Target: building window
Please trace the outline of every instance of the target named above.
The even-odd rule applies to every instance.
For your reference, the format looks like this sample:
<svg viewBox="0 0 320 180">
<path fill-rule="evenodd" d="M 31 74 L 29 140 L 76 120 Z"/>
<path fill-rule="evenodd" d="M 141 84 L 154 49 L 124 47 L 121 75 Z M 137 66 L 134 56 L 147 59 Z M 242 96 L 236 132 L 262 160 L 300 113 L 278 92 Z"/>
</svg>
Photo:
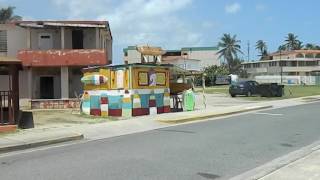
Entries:
<svg viewBox="0 0 320 180">
<path fill-rule="evenodd" d="M 317 65 L 317 61 L 307 61 L 306 64 L 306 66 L 316 66 Z"/>
<path fill-rule="evenodd" d="M 6 53 L 7 51 L 7 31 L 5 30 L 0 30 L 0 53 L 4 53 L 2 52 Z"/>
<path fill-rule="evenodd" d="M 251 68 L 251 64 L 244 64 L 244 68 Z"/>
<path fill-rule="evenodd" d="M 305 66 L 305 62 L 303 61 L 299 61 L 298 64 L 300 66 Z"/>
<path fill-rule="evenodd" d="M 271 61 L 273 62 L 269 62 L 269 67 L 276 66 L 277 66 L 277 62 L 275 61 Z"/>
<path fill-rule="evenodd" d="M 307 55 L 306 53 L 305 58 L 314 58 L 314 55 L 310 53 L 308 54 Z"/>
<path fill-rule="evenodd" d="M 287 62 L 285 61 L 280 61 L 279 64 L 280 62 L 280 66 L 287 66 Z"/>
<path fill-rule="evenodd" d="M 253 63 L 253 68 L 259 68 L 260 66 L 260 64 L 259 63 L 255 63 L 254 65 Z"/>
</svg>

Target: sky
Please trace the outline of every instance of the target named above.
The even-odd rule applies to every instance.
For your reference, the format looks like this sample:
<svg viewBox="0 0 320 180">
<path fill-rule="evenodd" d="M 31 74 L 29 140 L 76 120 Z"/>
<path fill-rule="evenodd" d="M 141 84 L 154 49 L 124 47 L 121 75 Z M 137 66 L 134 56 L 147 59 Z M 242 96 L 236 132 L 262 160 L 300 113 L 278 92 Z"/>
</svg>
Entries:
<svg viewBox="0 0 320 180">
<path fill-rule="evenodd" d="M 160 46 L 164 49 L 180 49 L 181 47 L 198 46 L 216 46 L 224 33 L 228 33 L 237 35 L 237 39 L 241 40 L 241 45 L 243 53 L 242 58 L 247 59 L 248 55 L 247 50 L 249 41 L 250 56 L 250 60 L 258 59 L 258 53 L 255 47 L 256 41 L 263 40 L 267 42 L 268 50 L 271 52 L 275 51 L 283 42 L 288 33 L 293 33 L 297 35 L 299 40 L 305 43 L 313 43 L 320 44 L 320 29 L 319 12 L 320 1 L 316 0 L 233 0 L 235 1 L 227 0 L 28 0 L 0 0 L 0 7 L 12 6 L 16 7 L 15 14 L 22 16 L 26 20 L 105 20 L 109 21 L 113 38 L 113 61 L 117 63 L 121 62 L 123 54 L 122 49 L 131 45 L 140 45 L 147 44 L 153 46 Z"/>
</svg>

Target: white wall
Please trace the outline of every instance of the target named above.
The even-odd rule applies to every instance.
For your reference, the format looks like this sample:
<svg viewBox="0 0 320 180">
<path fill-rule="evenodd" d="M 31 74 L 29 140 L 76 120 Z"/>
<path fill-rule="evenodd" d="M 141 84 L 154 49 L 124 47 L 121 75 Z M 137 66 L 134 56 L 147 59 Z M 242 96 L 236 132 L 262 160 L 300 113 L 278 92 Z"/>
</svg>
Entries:
<svg viewBox="0 0 320 180">
<path fill-rule="evenodd" d="M 200 68 L 202 68 L 213 65 L 220 65 L 220 61 L 219 61 L 217 51 L 201 50 L 197 51 L 183 51 L 182 54 L 186 52 L 189 55 L 186 55 L 188 59 L 196 59 L 201 60 L 200 64 Z"/>
<path fill-rule="evenodd" d="M 307 85 L 315 85 L 316 83 L 316 77 L 314 76 L 282 76 L 282 82 L 283 84 L 296 85 L 306 84 Z M 267 76 L 255 76 L 255 80 L 260 83 L 281 83 L 281 76 L 269 76 L 265 75 Z"/>
</svg>

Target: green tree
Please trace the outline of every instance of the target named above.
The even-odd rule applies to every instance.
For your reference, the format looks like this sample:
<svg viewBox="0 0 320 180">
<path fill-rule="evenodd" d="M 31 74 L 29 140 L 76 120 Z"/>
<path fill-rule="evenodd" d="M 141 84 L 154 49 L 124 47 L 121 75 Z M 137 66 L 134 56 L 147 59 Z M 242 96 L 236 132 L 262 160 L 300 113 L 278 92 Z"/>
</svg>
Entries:
<svg viewBox="0 0 320 180">
<path fill-rule="evenodd" d="M 315 49 L 315 45 L 311 43 L 307 43 L 306 45 L 305 43 L 305 49 L 307 50 L 311 50 Z"/>
<path fill-rule="evenodd" d="M 278 51 L 285 51 L 287 49 L 285 45 L 281 45 L 278 47 Z"/>
<path fill-rule="evenodd" d="M 229 70 L 232 68 L 232 61 L 236 58 L 238 57 L 238 53 L 242 53 L 240 43 L 242 42 L 239 40 L 237 40 L 236 35 L 231 36 L 230 34 L 223 34 L 223 36 L 221 38 L 219 44 L 218 42 L 218 47 L 223 49 L 218 51 L 219 57 L 220 58 L 224 58 L 227 62 L 227 63 Z"/>
<path fill-rule="evenodd" d="M 298 50 L 302 48 L 302 42 L 298 40 L 298 36 L 294 35 L 293 33 L 289 33 L 287 36 L 286 38 L 285 36 L 285 44 L 284 44 L 286 48 L 286 50 Z"/>
<path fill-rule="evenodd" d="M 210 66 L 204 68 L 204 72 L 206 75 L 205 79 L 206 83 L 206 86 L 211 86 L 215 85 L 215 82 L 216 76 L 225 76 L 230 74 L 227 66 L 223 64 L 224 65 L 218 66 L 214 65 Z M 200 85 L 202 80 L 201 81 L 201 77 L 197 77 L 199 78 L 195 81 L 198 83 L 195 83 Z"/>
<path fill-rule="evenodd" d="M 6 8 L 1 8 L 0 11 L 0 23 L 2 24 L 7 23 L 11 21 L 23 20 L 22 19 L 22 17 L 17 15 L 14 15 L 14 11 L 15 7 L 11 6 L 10 6 Z"/>
<path fill-rule="evenodd" d="M 261 58 L 262 59 L 267 56 L 268 56 L 267 47 L 266 41 L 265 43 L 263 40 L 258 40 L 256 43 L 256 50 L 258 50 L 260 54 L 259 55 Z"/>
</svg>

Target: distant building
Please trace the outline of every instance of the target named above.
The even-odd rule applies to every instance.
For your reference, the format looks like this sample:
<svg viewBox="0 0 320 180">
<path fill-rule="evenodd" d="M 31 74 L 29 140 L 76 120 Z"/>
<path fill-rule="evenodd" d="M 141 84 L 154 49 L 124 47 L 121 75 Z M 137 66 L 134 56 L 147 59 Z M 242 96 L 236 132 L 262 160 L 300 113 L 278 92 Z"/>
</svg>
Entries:
<svg viewBox="0 0 320 180">
<path fill-rule="evenodd" d="M 296 50 L 292 51 L 288 51 L 278 52 L 270 54 L 269 60 L 264 60 L 252 62 L 246 62 L 242 63 L 242 66 L 247 72 L 251 77 L 262 75 L 272 75 L 295 76 L 308 76 L 316 74 L 319 74 L 320 70 L 320 50 Z"/>
<path fill-rule="evenodd" d="M 112 61 L 112 35 L 107 21 L 19 21 L 13 23 L 0 25 L 0 58 L 10 58 L 20 62 L 23 68 L 20 72 L 20 90 L 19 94 L 21 99 L 27 100 L 33 108 L 64 108 L 64 106 L 72 106 L 72 99 L 81 93 L 83 84 L 79 81 L 82 75 L 81 69 L 84 67 L 110 64 Z M 9 91 L 8 82 L 8 76 L 0 75 L 0 83 L 1 81 L 0 91 Z"/>
<path fill-rule="evenodd" d="M 208 66 L 215 65 L 220 65 L 220 61 L 217 53 L 219 48 L 215 47 L 184 47 L 186 48 L 181 48 L 181 50 L 164 50 L 166 53 L 162 55 L 161 62 L 164 63 L 173 64 L 178 66 L 187 70 L 199 71 Z M 124 56 L 124 63 L 140 63 L 142 59 L 142 57 L 141 53 L 137 50 L 137 46 L 129 46 L 123 50 Z"/>
</svg>

